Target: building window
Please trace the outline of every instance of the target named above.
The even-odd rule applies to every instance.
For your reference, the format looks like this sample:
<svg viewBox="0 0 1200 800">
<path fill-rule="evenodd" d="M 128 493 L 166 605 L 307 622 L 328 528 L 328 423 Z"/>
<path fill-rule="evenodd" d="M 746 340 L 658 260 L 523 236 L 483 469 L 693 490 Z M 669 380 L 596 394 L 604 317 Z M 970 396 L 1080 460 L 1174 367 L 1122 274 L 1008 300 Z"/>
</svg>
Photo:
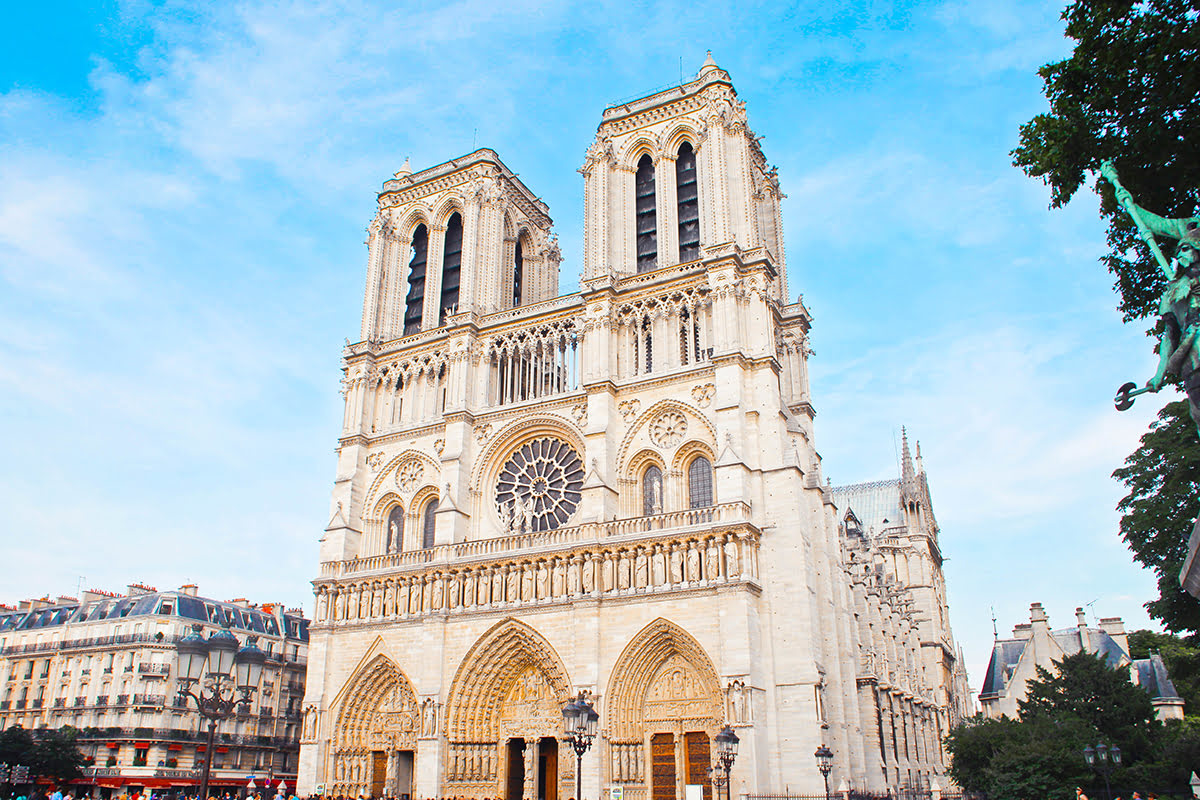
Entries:
<svg viewBox="0 0 1200 800">
<path fill-rule="evenodd" d="M 712 469 L 711 462 L 706 458 L 701 456 L 694 459 L 689 466 L 688 471 L 689 508 L 701 508 L 713 505 Z"/>
<path fill-rule="evenodd" d="M 638 164 L 635 181 L 636 235 L 637 263 L 637 272 L 641 273 L 654 269 L 657 263 L 657 222 L 655 188 L 655 167 L 649 155 L 643 155 Z"/>
<path fill-rule="evenodd" d="M 434 546 L 435 534 L 435 515 L 438 508 L 438 500 L 434 499 L 429 501 L 425 508 L 423 518 L 422 548 L 430 548 Z"/>
<path fill-rule="evenodd" d="M 408 292 L 406 298 L 403 335 L 407 336 L 419 332 L 422 324 L 428 242 L 428 232 L 425 225 L 419 225 L 413 233 L 412 246 L 412 255 L 409 266 L 408 277 Z"/>
<path fill-rule="evenodd" d="M 456 312 L 459 301 L 459 290 L 462 255 L 463 231 L 462 215 L 456 213 L 451 216 L 446 228 L 442 276 L 439 326 L 444 324 L 447 316 Z"/>
<path fill-rule="evenodd" d="M 662 471 L 657 465 L 652 465 L 644 472 L 642 484 L 643 506 L 643 515 L 648 516 L 662 513 Z"/>
<path fill-rule="evenodd" d="M 523 246 L 519 237 L 515 242 L 513 283 L 512 306 L 515 308 L 520 306 L 522 302 L 523 276 Z"/>
<path fill-rule="evenodd" d="M 403 548 L 404 516 L 404 509 L 397 504 L 389 513 L 386 526 L 386 553 L 395 553 L 402 552 Z"/>
<path fill-rule="evenodd" d="M 699 214 L 697 177 L 695 152 L 691 144 L 685 141 L 679 148 L 676 165 L 679 254 L 681 264 L 699 259 Z"/>
</svg>

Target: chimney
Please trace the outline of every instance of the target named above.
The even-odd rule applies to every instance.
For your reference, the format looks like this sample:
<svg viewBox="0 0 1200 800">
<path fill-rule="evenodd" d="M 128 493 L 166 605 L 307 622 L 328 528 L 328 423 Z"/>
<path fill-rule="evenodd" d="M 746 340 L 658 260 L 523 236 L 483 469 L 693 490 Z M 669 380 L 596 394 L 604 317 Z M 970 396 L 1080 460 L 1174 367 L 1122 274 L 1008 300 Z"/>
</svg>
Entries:
<svg viewBox="0 0 1200 800">
<path fill-rule="evenodd" d="M 1032 632 L 1032 625 L 1028 623 L 1024 623 L 1014 626 L 1013 631 L 1013 638 L 1019 640 L 1027 640 L 1031 638 Z"/>
<path fill-rule="evenodd" d="M 75 605 L 79 602 L 77 598 L 65 596 L 60 595 L 57 599 L 56 604 L 59 605 Z"/>
<path fill-rule="evenodd" d="M 1099 619 L 1099 628 L 1110 636 L 1117 644 L 1128 658 L 1129 652 L 1129 647 L 1128 638 L 1123 624 L 1123 620 L 1119 617 Z"/>
<path fill-rule="evenodd" d="M 198 586 L 195 584 L 183 584 L 179 590 L 182 594 L 194 597 L 198 595 Z"/>
<path fill-rule="evenodd" d="M 241 608 L 246 609 L 250 608 L 249 601 L 245 598 L 235 598 L 229 601 L 229 602 Z"/>
<path fill-rule="evenodd" d="M 1040 602 L 1030 604 L 1030 619 L 1032 624 L 1036 625 L 1040 623 L 1045 624 L 1048 628 L 1048 618 Z"/>
<path fill-rule="evenodd" d="M 1077 607 L 1075 611 L 1077 620 L 1077 626 L 1081 649 L 1086 652 L 1094 652 L 1091 642 L 1086 622 L 1086 615 L 1082 607 Z"/>
</svg>

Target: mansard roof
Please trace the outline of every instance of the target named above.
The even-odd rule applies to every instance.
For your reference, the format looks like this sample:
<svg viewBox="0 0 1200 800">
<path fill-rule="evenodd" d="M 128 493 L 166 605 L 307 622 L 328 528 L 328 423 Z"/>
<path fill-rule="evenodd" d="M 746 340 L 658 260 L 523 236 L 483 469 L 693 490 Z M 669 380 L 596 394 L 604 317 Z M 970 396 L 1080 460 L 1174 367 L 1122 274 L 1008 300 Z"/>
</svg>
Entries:
<svg viewBox="0 0 1200 800">
<path fill-rule="evenodd" d="M 83 602 L 59 602 L 49 606 L 0 612 L 0 632 L 52 628 L 69 624 L 134 617 L 171 616 L 219 625 L 253 634 L 262 634 L 300 641 L 308 641 L 308 621 L 294 611 L 281 614 L 284 630 L 280 630 L 279 617 L 262 607 L 245 608 L 236 603 L 202 598 L 179 591 L 155 591 L 127 596 L 104 597 Z"/>
<path fill-rule="evenodd" d="M 1160 656 L 1156 652 L 1146 659 L 1131 660 L 1128 654 L 1110 634 L 1098 628 L 1072 627 L 1049 632 L 1056 644 L 1062 649 L 1064 656 L 1076 654 L 1085 648 L 1083 636 L 1087 638 L 1086 647 L 1088 651 L 1101 657 L 1110 668 L 1130 667 L 1132 679 L 1146 690 L 1155 701 L 1180 699 Z M 1011 678 L 1030 640 L 1024 638 L 996 640 L 978 698 L 982 701 L 998 698 L 1005 694 Z"/>
</svg>

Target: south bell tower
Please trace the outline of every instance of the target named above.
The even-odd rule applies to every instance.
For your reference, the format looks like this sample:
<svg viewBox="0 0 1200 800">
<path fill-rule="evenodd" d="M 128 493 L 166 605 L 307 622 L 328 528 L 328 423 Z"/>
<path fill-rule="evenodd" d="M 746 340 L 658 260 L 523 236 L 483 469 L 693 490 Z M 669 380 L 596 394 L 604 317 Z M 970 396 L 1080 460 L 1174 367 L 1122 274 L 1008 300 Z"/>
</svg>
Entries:
<svg viewBox="0 0 1200 800">
<path fill-rule="evenodd" d="M 343 351 L 346 404 L 329 523 L 322 539 L 298 791 L 350 796 L 558 798 L 575 795 L 574 759 L 561 729 L 561 706 L 582 690 L 600 711 L 600 737 L 582 765 L 585 798 L 617 785 L 635 800 L 679 800 L 695 784 L 710 798 L 714 736 L 728 723 L 742 740 L 731 793 L 817 792 L 822 785 L 812 754 L 823 743 L 836 753 L 833 779 L 876 790 L 920 783 L 943 771 L 935 707 L 918 637 L 891 631 L 907 611 L 886 609 L 869 642 L 856 624 L 858 599 L 839 542 L 836 510 L 814 446 L 807 370 L 809 314 L 800 302 L 788 303 L 776 173 L 766 162 L 728 75 L 709 58 L 693 81 L 605 111 L 584 163 L 585 248 L 581 290 L 558 296 L 558 255 L 547 209 L 489 149 L 411 174 L 406 168 L 385 184 L 371 230 L 361 338 Z M 908 691 L 923 711 L 903 720 L 912 747 L 881 765 L 879 716 L 856 687 L 865 650 L 878 640 L 912 667 Z"/>
</svg>

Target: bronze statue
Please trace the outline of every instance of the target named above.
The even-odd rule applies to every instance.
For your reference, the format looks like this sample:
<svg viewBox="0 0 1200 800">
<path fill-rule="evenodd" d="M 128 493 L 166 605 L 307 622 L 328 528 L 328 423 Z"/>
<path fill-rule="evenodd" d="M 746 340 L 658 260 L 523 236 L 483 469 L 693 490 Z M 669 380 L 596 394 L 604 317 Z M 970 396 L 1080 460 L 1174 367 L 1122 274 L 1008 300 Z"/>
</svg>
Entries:
<svg viewBox="0 0 1200 800">
<path fill-rule="evenodd" d="M 1189 401 L 1190 413 L 1200 432 L 1200 284 L 1200 217 L 1174 219 L 1164 218 L 1137 205 L 1128 190 L 1122 186 L 1112 162 L 1106 160 L 1101 163 L 1100 172 L 1114 187 L 1117 199 L 1130 215 L 1163 271 L 1169 283 L 1161 298 L 1159 308 L 1162 327 L 1158 348 L 1160 358 L 1157 372 L 1140 390 L 1131 381 L 1118 390 L 1115 403 L 1118 410 L 1125 410 L 1132 406 L 1134 396 L 1148 392 L 1159 392 L 1170 373 L 1181 379 Z M 1156 234 L 1178 240 L 1173 265 L 1163 254 L 1155 238 Z"/>
</svg>

